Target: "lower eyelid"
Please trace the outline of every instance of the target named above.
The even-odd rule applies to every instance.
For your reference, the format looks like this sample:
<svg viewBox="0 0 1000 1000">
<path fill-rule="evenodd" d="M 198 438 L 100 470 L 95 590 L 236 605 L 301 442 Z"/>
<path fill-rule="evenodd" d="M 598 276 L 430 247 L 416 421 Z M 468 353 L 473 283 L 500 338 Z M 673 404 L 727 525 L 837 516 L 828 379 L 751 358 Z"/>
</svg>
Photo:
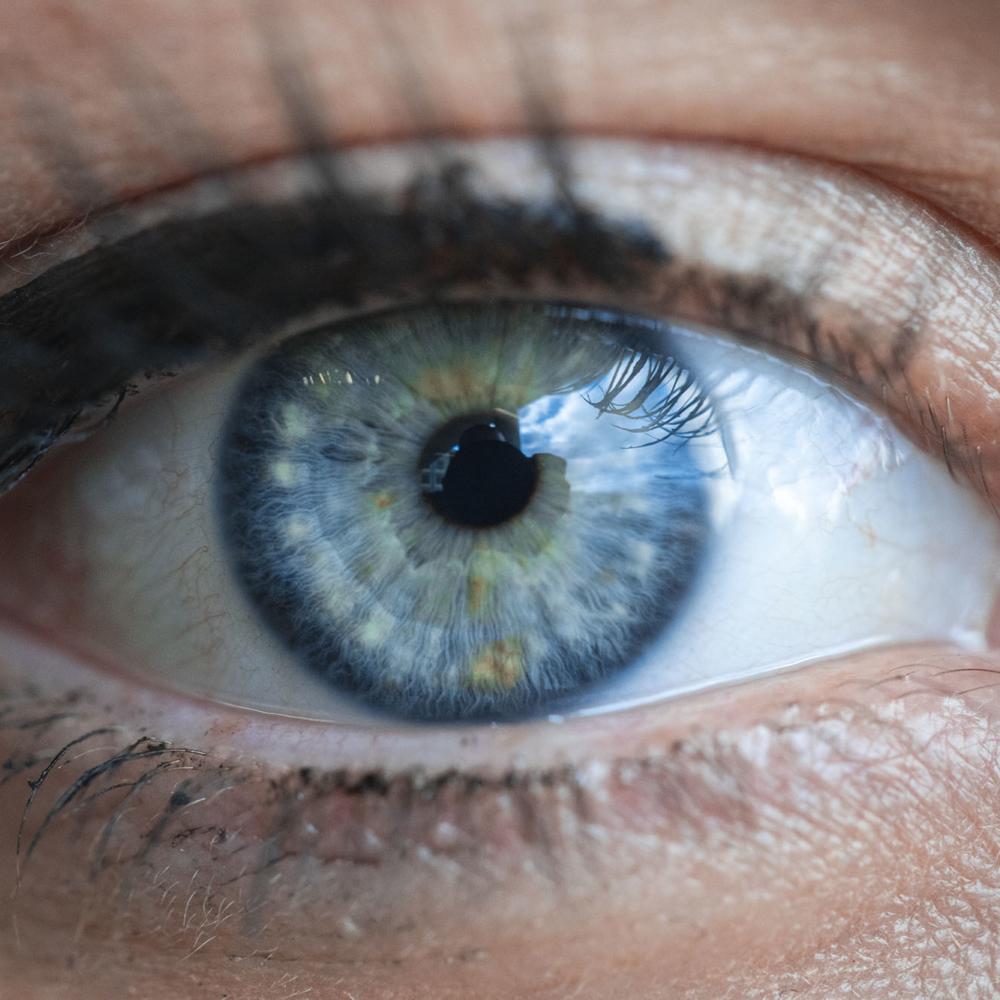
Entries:
<svg viewBox="0 0 1000 1000">
<path fill-rule="evenodd" d="M 161 745 L 159 720 L 119 686 L 50 694 L 43 664 L 30 693 L 9 687 L 0 701 L 0 741 L 6 776 L 36 778 L 58 749 L 92 730 L 104 730 L 74 746 L 40 786 L 25 820 L 15 907 L 29 926 L 56 892 L 90 902 L 65 918 L 98 938 L 125 919 L 139 936 L 159 924 L 158 946 L 188 953 L 197 943 L 181 918 L 185 900 L 233 913 L 209 955 L 266 945 L 314 958 L 396 954 L 421 936 L 408 921 L 439 931 L 448 948 L 481 936 L 508 899 L 518 899 L 522 920 L 499 935 L 513 941 L 534 918 L 558 922 L 567 894 L 616 911 L 641 909 L 655 892 L 661 912 L 705 916 L 725 895 L 723 889 L 782 897 L 792 890 L 776 873 L 823 838 L 832 837 L 821 867 L 832 888 L 862 857 L 899 843 L 918 818 L 928 838 L 943 837 L 955 809 L 993 809 L 979 793 L 997 749 L 994 660 L 912 648 L 864 655 L 697 698 L 671 708 L 566 728 L 563 766 L 532 767 L 530 740 L 504 746 L 513 766 L 509 773 L 380 774 L 264 765 L 222 720 L 214 733 L 195 723 L 201 710 L 162 706 L 173 725 L 173 745 Z M 2 852 L 11 857 L 28 791 L 20 780 L 0 782 Z M 47 812 L 86 774 L 141 738 L 135 757 L 92 778 L 34 841 Z M 700 875 L 723 894 L 700 899 L 670 874 L 700 858 Z M 5 636 L 2 660 L 28 663 L 25 650 Z M 631 880 L 638 869 L 649 883 L 644 895 Z M 890 803 L 871 824 L 871 803 Z M 303 742 L 302 759 L 320 759 Z M 908 865 L 909 847 L 895 864 Z"/>
</svg>

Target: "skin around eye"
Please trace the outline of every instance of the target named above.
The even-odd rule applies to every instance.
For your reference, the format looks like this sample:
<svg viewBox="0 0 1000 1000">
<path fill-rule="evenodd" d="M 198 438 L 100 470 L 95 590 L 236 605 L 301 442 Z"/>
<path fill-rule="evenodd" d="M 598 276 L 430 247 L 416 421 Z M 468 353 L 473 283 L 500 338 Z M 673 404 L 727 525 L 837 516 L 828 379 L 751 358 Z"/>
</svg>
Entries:
<svg viewBox="0 0 1000 1000">
<path fill-rule="evenodd" d="M 80 789 L 20 867 L 20 889 L 3 942 L 2 984 L 19 997 L 270 995 L 347 993 L 356 1000 L 390 995 L 592 997 L 832 996 L 846 987 L 870 997 L 991 996 L 997 978 L 995 660 L 921 648 L 866 655 L 690 700 L 614 729 L 550 727 L 582 781 L 560 783 L 547 760 L 529 794 L 507 800 L 530 849 L 509 870 L 475 862 L 463 834 L 488 828 L 490 817 L 444 785 L 395 785 L 396 793 L 454 807 L 413 833 L 409 851 L 378 857 L 371 842 L 315 845 L 324 820 L 355 810 L 370 831 L 400 828 L 377 777 L 316 781 L 301 768 L 361 764 L 364 753 L 329 743 L 305 723 L 267 733 L 260 718 L 124 685 L 8 632 L 2 646 L 0 837 L 2 889 L 14 893 L 17 825 L 33 779 L 67 746 L 34 798 L 22 851 L 63 793 Z M 867 3 L 705 3 L 547 7 L 558 47 L 554 76 L 567 128 L 707 135 L 854 162 L 929 198 L 989 237 L 996 235 L 995 4 Z M 217 145 L 196 167 L 267 155 L 295 142 L 243 5 L 87 4 L 87 8 L 11 2 L 2 13 L 5 173 L 1 239 L 40 231 L 92 204 L 58 182 L 74 175 L 40 142 L 38 105 L 19 99 L 43 82 L 58 108 L 75 111 L 73 133 L 109 201 L 188 176 L 200 150 L 123 95 L 181 94 L 181 124 L 196 118 Z M 497 5 L 407 4 L 405 30 L 427 88 L 444 131 L 520 131 L 524 118 L 521 96 L 505 32 L 486 48 Z M 322 94 L 349 138 L 366 141 L 413 128 L 414 114 L 378 53 L 384 37 L 359 6 L 299 6 Z M 923 332 L 947 328 L 967 334 L 926 356 L 912 400 L 938 392 L 923 440 L 930 443 L 959 401 L 981 419 L 957 420 L 948 439 L 980 429 L 990 442 L 992 329 L 986 307 L 969 323 L 940 315 Z M 992 256 L 958 233 L 928 255 L 957 276 L 951 305 L 988 304 Z M 109 37 L 126 38 L 136 66 L 158 70 L 161 88 L 109 73 Z M 539 759 L 517 733 L 510 742 L 467 744 L 476 761 Z M 149 847 L 148 864 L 93 866 L 109 826 L 127 863 Z M 266 884 L 279 904 L 258 923 L 229 915 L 254 911 Z M 419 750 L 432 766 L 446 766 L 437 743 L 424 737 Z M 143 726 L 176 742 L 134 747 Z M 601 776 L 618 753 L 631 757 L 609 785 Z M 280 749 L 269 766 L 254 751 L 266 740 Z M 388 760 L 387 747 L 366 746 L 368 759 Z M 885 228 L 883 248 L 909 247 Z M 879 276 L 878 253 L 857 273 Z"/>
</svg>

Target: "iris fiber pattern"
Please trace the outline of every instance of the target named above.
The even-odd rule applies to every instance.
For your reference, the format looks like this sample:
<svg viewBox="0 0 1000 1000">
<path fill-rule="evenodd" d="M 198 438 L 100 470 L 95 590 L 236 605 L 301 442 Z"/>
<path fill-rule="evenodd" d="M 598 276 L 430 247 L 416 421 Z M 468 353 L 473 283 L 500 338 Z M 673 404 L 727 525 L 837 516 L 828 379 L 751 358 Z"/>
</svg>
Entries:
<svg viewBox="0 0 1000 1000">
<path fill-rule="evenodd" d="M 489 302 L 422 306 L 361 316 L 292 337 L 254 363 L 227 418 L 217 482 L 217 513 L 235 572 L 256 611 L 302 666 L 339 692 L 378 711 L 411 721 L 500 720 L 559 710 L 581 693 L 626 669 L 677 615 L 697 576 L 710 535 L 705 482 L 691 445 L 712 423 L 711 406 L 693 375 L 671 352 L 668 327 L 653 320 L 606 310 L 539 302 Z M 462 496 L 463 517 L 448 516 L 457 503 L 450 481 L 467 483 L 495 452 L 521 470 L 516 502 L 478 519 L 475 490 Z M 483 502 L 504 485 L 494 474 Z"/>
</svg>

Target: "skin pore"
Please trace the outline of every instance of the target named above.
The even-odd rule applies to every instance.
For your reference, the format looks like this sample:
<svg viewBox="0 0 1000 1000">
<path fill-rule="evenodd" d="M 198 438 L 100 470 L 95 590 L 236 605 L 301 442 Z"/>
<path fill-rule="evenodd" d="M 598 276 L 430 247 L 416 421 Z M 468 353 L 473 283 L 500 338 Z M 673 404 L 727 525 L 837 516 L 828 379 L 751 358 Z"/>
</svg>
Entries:
<svg viewBox="0 0 1000 1000">
<path fill-rule="evenodd" d="M 859 997 L 988 997 L 1000 973 L 997 750 L 1000 733 L 994 656 L 915 647 L 870 653 L 635 711 L 563 725 L 414 735 L 386 742 L 185 699 L 92 669 L 11 630 L 0 643 L 0 893 L 17 899 L 0 931 L 0 997 L 542 997 L 829 997 L 845 987 Z M 647 0 L 509 5 L 475 0 L 390 3 L 85 0 L 73 3 L 8 0 L 0 15 L 0 242 L 20 247 L 89 211 L 229 167 L 285 155 L 303 144 L 276 89 L 275 62 L 292 61 L 310 84 L 319 138 L 353 145 L 427 133 L 468 136 L 524 133 L 533 123 L 512 23 L 538 46 L 528 62 L 568 134 L 720 141 L 854 166 L 946 214 L 956 232 L 991 260 L 1000 231 L 1000 10 L 992 2 Z M 954 371 L 981 373 L 961 399 L 988 452 L 993 339 L 968 330 L 950 350 Z M 128 747 L 134 748 L 82 793 L 123 785 L 78 812 L 63 810 L 33 848 L 40 820 L 75 779 Z M 65 774 L 41 786 L 17 856 L 27 786 L 61 747 L 87 736 L 64 756 Z M 71 128 L 76 164 L 54 140 L 55 123 Z M 447 778 L 459 762 L 479 783 Z M 368 830 L 368 840 L 336 836 L 342 828 Z"/>
</svg>

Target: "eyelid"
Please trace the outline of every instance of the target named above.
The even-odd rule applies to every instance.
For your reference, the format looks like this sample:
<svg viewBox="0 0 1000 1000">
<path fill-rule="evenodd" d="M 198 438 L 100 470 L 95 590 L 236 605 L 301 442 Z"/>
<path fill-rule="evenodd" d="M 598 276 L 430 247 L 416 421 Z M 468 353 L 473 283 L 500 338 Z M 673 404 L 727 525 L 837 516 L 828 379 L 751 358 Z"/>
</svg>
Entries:
<svg viewBox="0 0 1000 1000">
<path fill-rule="evenodd" d="M 525 264 L 533 264 L 528 287 L 540 294 L 565 294 L 567 279 L 591 298 L 707 323 L 788 350 L 853 383 L 891 412 L 905 430 L 990 497 L 1000 472 L 988 413 L 996 394 L 991 345 L 1000 338 L 992 306 L 1000 285 L 998 263 L 922 206 L 846 170 L 726 147 L 580 139 L 565 146 L 574 170 L 575 218 L 563 204 L 562 261 L 516 258 L 514 272 L 497 275 L 496 256 L 486 292 L 524 291 Z M 553 181 L 532 140 L 450 144 L 449 154 L 474 168 L 466 192 L 435 188 L 423 220 L 442 222 L 441 211 L 514 209 L 518 225 L 558 227 Z M 338 174 L 369 209 L 373 192 L 394 212 L 413 191 L 414 167 L 428 164 L 426 147 L 400 144 L 338 154 Z M 244 171 L 237 187 L 266 203 L 318 190 L 309 162 L 288 161 Z M 196 217 L 174 229 L 202 235 L 206 214 L 232 195 L 215 184 L 172 193 L 162 202 L 136 208 L 133 224 L 179 212 Z M 19 306 L 45 284 L 45 274 L 13 297 Z M 101 394 L 92 387 L 89 400 L 64 400 L 63 417 Z M 598 243 L 579 253 L 581 223 Z M 163 364 L 170 355 L 152 352 L 145 364 Z M 449 282 L 438 274 L 436 290 L 445 292 Z M 626 270 L 608 272 L 610 257 Z M 459 269 L 467 292 L 472 275 Z"/>
<path fill-rule="evenodd" d="M 528 944 L 538 927 L 583 918 L 608 923 L 608 908 L 591 887 L 596 879 L 630 904 L 640 892 L 652 894 L 656 912 L 712 920 L 749 886 L 773 917 L 789 888 L 781 874 L 805 862 L 832 891 L 818 905 L 837 908 L 845 877 L 883 850 L 895 863 L 886 893 L 921 869 L 911 832 L 918 828 L 943 849 L 953 842 L 956 814 L 988 825 L 990 797 L 981 792 L 997 747 L 978 719 L 952 695 L 982 684 L 982 676 L 954 670 L 957 662 L 924 651 L 898 650 L 821 668 L 807 677 L 777 678 L 682 705 L 659 726 L 661 771 L 635 764 L 576 764 L 577 784 L 515 774 L 512 791 L 479 784 L 476 798 L 462 798 L 476 779 L 458 775 L 443 796 L 393 801 L 374 780 L 359 795 L 322 798 L 314 789 L 338 776 L 302 772 L 315 747 L 305 742 L 277 741 L 296 765 L 275 772 L 259 764 L 259 745 L 241 758 L 224 726 L 196 730 L 190 719 L 172 718 L 172 735 L 191 725 L 183 746 L 218 745 L 207 759 L 177 749 L 97 775 L 46 829 L 31 859 L 23 857 L 50 808 L 95 766 L 101 767 L 138 737 L 138 727 L 161 728 L 154 697 L 140 703 L 102 688 L 89 697 L 47 701 L 50 676 L 34 676 L 35 690 L 20 700 L 10 687 L 0 695 L 0 708 L 24 755 L 11 762 L 18 777 L 37 776 L 59 748 L 101 725 L 108 704 L 136 714 L 131 729 L 69 747 L 33 805 L 24 828 L 18 893 L 10 909 L 32 930 L 48 914 L 40 939 L 46 957 L 64 947 L 112 949 L 111 930 L 121 930 L 138 956 L 149 935 L 173 963 L 201 944 L 211 968 L 265 947 L 338 962 L 376 957 L 387 965 L 449 909 L 463 925 L 445 923 L 446 941 Z M 12 846 L 28 789 L 10 781 L 4 829 Z M 610 732 L 584 749 L 595 762 L 612 744 Z M 640 745 L 633 730 L 620 728 L 620 756 Z M 515 835 L 492 851 L 488 843 L 508 830 Z M 792 879 L 794 899 L 814 898 Z M 479 845 L 465 832 L 481 829 L 488 844 Z M 497 908 L 519 919 L 490 922 Z M 662 924 L 647 918 L 636 926 L 652 925 L 658 943 Z M 389 828 L 381 843 L 367 834 Z M 872 801 L 892 804 L 873 813 Z"/>
</svg>

